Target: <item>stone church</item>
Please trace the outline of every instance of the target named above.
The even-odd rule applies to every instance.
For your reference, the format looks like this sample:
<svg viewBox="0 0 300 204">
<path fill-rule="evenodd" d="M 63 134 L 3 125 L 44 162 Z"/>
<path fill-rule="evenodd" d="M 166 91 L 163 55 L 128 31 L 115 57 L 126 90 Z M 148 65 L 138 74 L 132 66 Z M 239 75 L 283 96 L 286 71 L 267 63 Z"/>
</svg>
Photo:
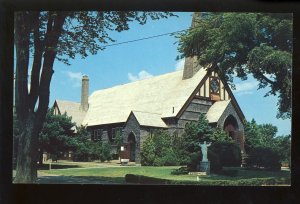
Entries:
<svg viewBox="0 0 300 204">
<path fill-rule="evenodd" d="M 240 145 L 242 153 L 244 153 L 244 115 L 227 83 L 220 78 L 217 72 L 208 72 L 197 64 L 197 57 L 190 57 L 185 59 L 184 69 L 154 77 L 93 92 L 90 96 L 88 95 L 89 85 L 89 78 L 83 75 L 82 82 L 81 103 L 67 101 L 55 100 L 54 105 L 54 110 L 55 114 L 62 114 L 66 112 L 67 116 L 72 116 L 72 121 L 78 125 L 86 125 L 91 134 L 91 139 L 97 141 L 97 140 L 106 141 L 114 145 L 114 139 L 118 133 L 122 135 L 124 146 L 124 150 L 130 161 L 134 161 L 140 164 L 140 153 L 142 144 L 146 137 L 152 134 L 153 130 L 158 129 L 163 129 L 167 130 L 172 134 L 176 133 L 181 135 L 187 122 L 198 121 L 200 113 L 206 114 L 208 121 L 212 126 L 220 128 L 224 130 Z M 194 26 L 195 15 L 194 13 L 192 26 Z"/>
</svg>

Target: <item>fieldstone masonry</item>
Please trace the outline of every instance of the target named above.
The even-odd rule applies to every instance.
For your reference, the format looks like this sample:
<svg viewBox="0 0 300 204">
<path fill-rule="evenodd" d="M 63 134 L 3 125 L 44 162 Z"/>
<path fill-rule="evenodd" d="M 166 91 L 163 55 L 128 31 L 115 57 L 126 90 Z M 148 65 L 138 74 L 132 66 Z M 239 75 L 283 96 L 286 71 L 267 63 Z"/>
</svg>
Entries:
<svg viewBox="0 0 300 204">
<path fill-rule="evenodd" d="M 230 102 L 220 118 L 217 124 L 217 126 L 222 128 L 223 130 L 223 126 L 226 119 L 229 115 L 232 115 L 236 120 L 238 124 L 238 130 L 240 131 L 244 131 L 243 125 L 242 122 L 238 116 L 238 115 L 235 110 L 232 104 L 232 102 Z"/>
<path fill-rule="evenodd" d="M 126 143 L 128 142 L 128 137 L 132 132 L 135 137 L 136 144 L 135 153 L 136 159 L 135 157 L 135 162 L 139 164 L 140 162 L 140 147 L 141 129 L 139 124 L 137 120 L 133 114 L 131 113 L 123 130 L 122 136 L 123 138 L 123 142 Z"/>
</svg>

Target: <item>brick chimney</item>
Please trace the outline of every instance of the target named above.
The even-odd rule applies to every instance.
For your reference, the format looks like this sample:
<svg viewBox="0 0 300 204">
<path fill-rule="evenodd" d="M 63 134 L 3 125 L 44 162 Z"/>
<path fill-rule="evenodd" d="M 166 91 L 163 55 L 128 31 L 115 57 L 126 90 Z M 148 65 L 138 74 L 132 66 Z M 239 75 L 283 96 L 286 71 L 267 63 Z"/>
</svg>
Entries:
<svg viewBox="0 0 300 204">
<path fill-rule="evenodd" d="M 84 75 L 82 78 L 82 83 L 81 100 L 81 110 L 86 111 L 88 110 L 88 105 L 89 107 L 88 103 L 89 89 L 89 79 L 87 75 Z"/>
<path fill-rule="evenodd" d="M 183 75 L 183 80 L 186 79 L 192 78 L 200 69 L 201 68 L 199 64 L 198 65 L 198 60 L 197 56 L 192 56 L 190 57 L 186 57 L 185 60 Z M 201 12 L 194 12 L 192 20 L 191 28 L 194 28 L 198 26 L 198 24 L 197 20 L 200 19 L 201 14 L 199 13 Z"/>
</svg>

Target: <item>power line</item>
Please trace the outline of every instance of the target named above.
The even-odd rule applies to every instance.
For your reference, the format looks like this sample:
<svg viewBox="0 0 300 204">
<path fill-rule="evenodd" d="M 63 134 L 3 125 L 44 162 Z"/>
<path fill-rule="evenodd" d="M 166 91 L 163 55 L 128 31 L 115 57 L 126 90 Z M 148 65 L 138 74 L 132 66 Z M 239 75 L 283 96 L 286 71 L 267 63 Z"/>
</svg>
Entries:
<svg viewBox="0 0 300 204">
<path fill-rule="evenodd" d="M 114 46 L 125 44 L 132 43 L 134 42 L 146 40 L 160 37 L 168 35 L 170 35 L 182 32 L 189 30 L 192 30 L 197 28 L 199 27 L 193 27 L 195 28 L 190 28 L 176 31 L 162 34 L 146 37 L 133 40 L 126 41 L 118 43 L 111 44 L 102 46 L 99 47 L 104 48 Z M 28 57 L 31 58 L 35 58 L 33 57 Z M 16 58 L 13 59 L 16 60 Z"/>
<path fill-rule="evenodd" d="M 171 32 L 162 34 L 153 36 L 147 37 L 142 38 L 128 41 L 117 43 L 107 45 L 103 46 L 100 46 L 103 48 L 113 46 L 124 44 L 135 42 L 149 39 L 160 37 L 167 35 L 171 35 L 177 33 L 189 30 L 191 28 L 187 29 Z"/>
</svg>

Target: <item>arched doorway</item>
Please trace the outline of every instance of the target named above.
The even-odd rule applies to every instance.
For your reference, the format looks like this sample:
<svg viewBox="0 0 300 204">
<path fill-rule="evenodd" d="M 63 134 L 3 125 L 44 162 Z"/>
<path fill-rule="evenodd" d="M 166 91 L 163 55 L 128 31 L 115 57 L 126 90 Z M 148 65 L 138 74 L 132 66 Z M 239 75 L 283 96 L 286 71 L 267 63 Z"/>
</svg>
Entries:
<svg viewBox="0 0 300 204">
<path fill-rule="evenodd" d="M 225 132 L 227 132 L 230 137 L 235 140 L 237 140 L 237 133 L 239 128 L 238 125 L 237 121 L 235 117 L 231 115 L 230 115 L 225 119 L 223 128 Z"/>
<path fill-rule="evenodd" d="M 129 153 L 129 160 L 130 162 L 134 162 L 135 160 L 136 146 L 136 142 L 135 137 L 133 133 L 130 133 L 128 137 L 128 142 L 127 149 Z"/>
</svg>

